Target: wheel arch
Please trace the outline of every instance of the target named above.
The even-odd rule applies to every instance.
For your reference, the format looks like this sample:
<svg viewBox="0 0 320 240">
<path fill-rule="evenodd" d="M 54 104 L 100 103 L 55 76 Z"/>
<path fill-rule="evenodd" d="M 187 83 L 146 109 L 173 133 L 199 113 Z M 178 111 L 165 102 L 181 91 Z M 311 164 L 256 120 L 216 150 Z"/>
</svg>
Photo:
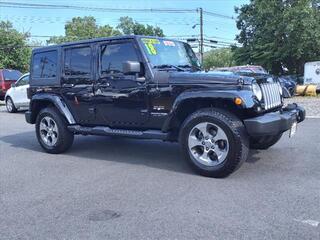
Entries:
<svg viewBox="0 0 320 240">
<path fill-rule="evenodd" d="M 191 114 L 196 111 L 202 108 L 207 108 L 209 107 L 221 109 L 225 111 L 229 111 L 235 115 L 240 119 L 244 119 L 244 114 L 246 114 L 248 108 L 252 108 L 255 104 L 252 99 L 252 93 L 245 91 L 238 91 L 213 91 L 203 92 L 203 91 L 192 93 L 184 93 L 179 96 L 174 103 L 171 111 L 169 115 L 162 128 L 162 131 L 166 132 L 180 127 L 185 119 Z M 241 105 L 236 105 L 234 101 L 236 97 L 240 97 L 243 102 Z"/>
<path fill-rule="evenodd" d="M 29 108 L 31 112 L 30 120 L 33 125 L 36 121 L 37 116 L 41 110 L 42 109 L 49 106 L 52 106 L 56 108 L 69 124 L 74 124 L 76 123 L 74 118 L 68 107 L 62 98 L 56 95 L 52 94 L 39 94 L 33 96 L 30 102 Z"/>
</svg>

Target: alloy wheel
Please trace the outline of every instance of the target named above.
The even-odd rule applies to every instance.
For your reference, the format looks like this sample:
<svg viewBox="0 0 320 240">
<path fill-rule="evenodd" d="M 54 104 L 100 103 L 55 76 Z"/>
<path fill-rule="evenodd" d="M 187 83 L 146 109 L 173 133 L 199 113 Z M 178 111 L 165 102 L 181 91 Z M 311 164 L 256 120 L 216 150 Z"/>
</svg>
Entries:
<svg viewBox="0 0 320 240">
<path fill-rule="evenodd" d="M 13 110 L 13 103 L 11 99 L 12 98 L 8 98 L 6 102 L 6 107 L 8 111 L 8 112 L 12 112 Z"/>
<path fill-rule="evenodd" d="M 225 161 L 229 151 L 229 143 L 228 138 L 226 134 L 223 129 L 215 124 L 207 122 L 202 122 L 193 127 L 189 134 L 188 143 L 189 151 L 196 161 L 207 166 L 215 166 Z"/>
<path fill-rule="evenodd" d="M 40 122 L 40 127 L 39 125 L 40 135 L 42 140 L 45 144 L 49 146 L 53 146 L 57 143 L 58 137 L 58 128 L 56 123 L 52 117 L 47 116 L 43 118 L 42 118 Z"/>
</svg>

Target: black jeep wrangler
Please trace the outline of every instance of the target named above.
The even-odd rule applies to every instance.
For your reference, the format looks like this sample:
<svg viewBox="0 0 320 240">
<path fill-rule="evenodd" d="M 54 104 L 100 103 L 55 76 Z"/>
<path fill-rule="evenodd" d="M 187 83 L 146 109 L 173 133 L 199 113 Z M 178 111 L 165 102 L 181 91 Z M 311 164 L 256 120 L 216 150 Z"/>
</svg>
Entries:
<svg viewBox="0 0 320 240">
<path fill-rule="evenodd" d="M 194 169 L 204 176 L 225 177 L 237 169 L 246 160 L 249 148 L 266 149 L 276 143 L 287 129 L 294 135 L 297 123 L 303 121 L 305 117 L 304 109 L 293 104 L 283 108 L 282 87 L 270 76 L 250 77 L 227 72 L 202 72 L 196 56 L 189 45 L 183 42 L 154 37 L 136 36 L 120 36 L 122 37 L 102 38 L 46 47 L 33 50 L 30 73 L 30 87 L 27 95 L 31 99 L 29 111 L 25 114 L 27 123 L 35 124 L 38 141 L 44 150 L 50 153 L 62 153 L 72 145 L 75 134 L 92 135 L 107 135 L 180 142 L 185 157 Z"/>
</svg>

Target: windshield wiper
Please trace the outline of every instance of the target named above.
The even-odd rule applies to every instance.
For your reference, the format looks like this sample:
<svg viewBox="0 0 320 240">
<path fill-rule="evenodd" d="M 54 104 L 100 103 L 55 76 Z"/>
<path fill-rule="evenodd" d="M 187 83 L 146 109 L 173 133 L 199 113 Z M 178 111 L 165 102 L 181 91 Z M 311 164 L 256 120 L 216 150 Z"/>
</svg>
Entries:
<svg viewBox="0 0 320 240">
<path fill-rule="evenodd" d="M 168 64 L 160 64 L 162 65 L 157 65 L 152 68 L 159 69 L 164 69 L 173 68 L 179 71 L 185 71 L 184 69 L 179 66 Z"/>
<path fill-rule="evenodd" d="M 187 65 L 178 65 L 178 67 L 183 68 L 189 68 L 194 69 L 200 71 L 202 70 L 201 67 L 192 65 L 185 64 Z"/>
</svg>

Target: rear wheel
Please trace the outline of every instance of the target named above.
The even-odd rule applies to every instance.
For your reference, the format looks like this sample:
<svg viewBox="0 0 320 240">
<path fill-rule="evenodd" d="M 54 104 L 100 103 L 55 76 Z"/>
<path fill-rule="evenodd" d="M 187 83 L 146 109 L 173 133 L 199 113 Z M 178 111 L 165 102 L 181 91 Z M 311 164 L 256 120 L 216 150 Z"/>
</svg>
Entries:
<svg viewBox="0 0 320 240">
<path fill-rule="evenodd" d="M 55 108 L 50 107 L 41 110 L 37 117 L 36 124 L 36 130 L 37 138 L 39 142 L 42 147 L 46 152 L 55 154 L 64 152 L 70 148 L 72 144 L 74 139 L 74 135 L 67 129 L 67 124 L 65 120 L 61 115 Z"/>
<path fill-rule="evenodd" d="M 250 148 L 253 149 L 258 149 L 263 150 L 267 149 L 275 144 L 281 139 L 282 135 L 282 132 L 281 134 L 269 136 L 255 137 L 250 138 Z"/>
<path fill-rule="evenodd" d="M 10 98 L 12 97 L 7 97 L 6 100 L 6 108 L 9 113 L 13 113 L 17 112 L 17 109 L 14 104 L 12 99 Z"/>
<path fill-rule="evenodd" d="M 226 177 L 240 167 L 242 163 L 246 160 L 248 152 L 248 138 L 243 125 L 242 121 L 232 114 L 219 109 L 207 109 L 202 109 L 190 115 L 183 124 L 180 136 L 180 140 L 183 150 L 185 156 L 188 161 L 195 170 L 202 175 L 212 177 Z"/>
</svg>

